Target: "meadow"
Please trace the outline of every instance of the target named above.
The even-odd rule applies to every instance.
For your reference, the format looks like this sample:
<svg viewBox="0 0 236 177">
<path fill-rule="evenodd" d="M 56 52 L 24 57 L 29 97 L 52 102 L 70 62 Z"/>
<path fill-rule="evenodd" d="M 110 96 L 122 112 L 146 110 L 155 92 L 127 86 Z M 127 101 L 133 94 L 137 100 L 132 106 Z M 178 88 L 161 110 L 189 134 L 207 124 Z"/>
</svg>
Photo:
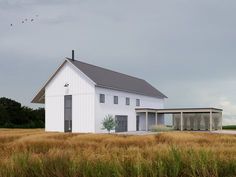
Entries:
<svg viewBox="0 0 236 177">
<path fill-rule="evenodd" d="M 94 134 L 46 133 L 41 129 L 30 129 L 26 130 L 14 129 L 0 129 L 0 177 L 7 177 L 77 177 L 150 177 L 154 176 L 167 177 L 183 177 L 188 176 L 195 177 L 231 177 L 236 176 L 236 135 L 226 135 L 205 133 L 187 132 L 167 132 L 155 135 L 139 136 L 110 135 Z"/>
</svg>

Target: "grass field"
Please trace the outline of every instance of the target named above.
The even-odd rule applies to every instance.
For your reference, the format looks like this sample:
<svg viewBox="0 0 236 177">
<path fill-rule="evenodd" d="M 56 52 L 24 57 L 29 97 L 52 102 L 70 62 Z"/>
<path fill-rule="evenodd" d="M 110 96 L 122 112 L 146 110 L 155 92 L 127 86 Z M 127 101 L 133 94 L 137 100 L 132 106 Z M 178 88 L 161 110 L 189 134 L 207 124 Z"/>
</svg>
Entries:
<svg viewBox="0 0 236 177">
<path fill-rule="evenodd" d="M 98 177 L 124 177 L 122 176 L 131 177 L 149 177 L 154 176 L 167 177 L 181 177 L 190 176 L 215 177 L 219 176 L 226 177 L 231 177 L 236 176 L 236 135 L 230 135 L 210 134 L 208 133 L 168 132 L 157 135 L 137 136 L 104 135 L 82 134 L 46 133 L 42 130 L 38 129 L 34 130 L 16 130 L 2 129 L 0 132 L 0 176 L 3 177 L 40 177 L 42 176 L 51 177 L 55 176 L 60 177 Z"/>
</svg>

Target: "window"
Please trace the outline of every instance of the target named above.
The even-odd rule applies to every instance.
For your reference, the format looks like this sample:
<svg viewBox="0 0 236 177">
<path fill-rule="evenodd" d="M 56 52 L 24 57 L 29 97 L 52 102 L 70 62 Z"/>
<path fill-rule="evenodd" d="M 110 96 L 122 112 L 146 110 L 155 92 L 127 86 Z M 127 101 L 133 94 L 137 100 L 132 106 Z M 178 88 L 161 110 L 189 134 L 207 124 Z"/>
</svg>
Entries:
<svg viewBox="0 0 236 177">
<path fill-rule="evenodd" d="M 136 106 L 140 106 L 140 99 L 136 99 Z"/>
<path fill-rule="evenodd" d="M 126 105 L 130 105 L 130 98 L 126 97 Z"/>
<path fill-rule="evenodd" d="M 114 96 L 114 104 L 118 104 L 118 96 Z"/>
<path fill-rule="evenodd" d="M 100 103 L 105 103 L 105 94 L 100 94 Z"/>
</svg>

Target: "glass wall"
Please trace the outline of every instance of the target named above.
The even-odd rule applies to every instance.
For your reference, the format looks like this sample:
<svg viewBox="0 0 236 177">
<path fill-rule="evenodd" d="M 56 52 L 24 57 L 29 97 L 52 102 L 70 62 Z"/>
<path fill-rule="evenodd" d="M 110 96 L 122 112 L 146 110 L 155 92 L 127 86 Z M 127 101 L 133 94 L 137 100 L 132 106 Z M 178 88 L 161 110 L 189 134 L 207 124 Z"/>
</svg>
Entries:
<svg viewBox="0 0 236 177">
<path fill-rule="evenodd" d="M 183 130 L 209 130 L 210 128 L 210 113 L 183 113 Z M 222 118 L 221 113 L 213 113 L 212 116 L 212 130 L 217 130 L 221 129 L 221 122 Z M 173 114 L 173 125 L 174 129 L 179 130 L 181 129 L 180 122 L 180 117 L 181 117 L 180 113 Z"/>
</svg>

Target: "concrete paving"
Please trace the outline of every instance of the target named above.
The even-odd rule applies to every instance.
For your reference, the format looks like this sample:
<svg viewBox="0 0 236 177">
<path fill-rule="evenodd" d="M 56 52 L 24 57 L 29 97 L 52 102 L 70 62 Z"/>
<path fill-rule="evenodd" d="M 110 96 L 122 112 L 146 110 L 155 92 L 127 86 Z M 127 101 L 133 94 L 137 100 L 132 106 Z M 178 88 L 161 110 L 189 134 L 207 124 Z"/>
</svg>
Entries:
<svg viewBox="0 0 236 177">
<path fill-rule="evenodd" d="M 219 130 L 217 131 L 213 131 L 212 133 L 226 134 L 231 134 L 236 135 L 236 130 Z"/>
<path fill-rule="evenodd" d="M 147 131 L 149 132 L 143 131 L 131 131 L 127 132 L 122 132 L 116 133 L 114 134 L 123 135 L 153 135 L 161 133 L 162 132 L 153 132 Z M 187 132 L 200 133 L 198 132 L 205 133 L 210 133 L 225 134 L 229 134 L 236 135 L 236 130 L 218 130 L 216 131 L 211 131 L 213 132 L 207 131 L 184 131 L 182 132 Z M 176 131 L 172 131 L 174 132 L 172 133 L 176 132 Z M 179 132 L 181 131 L 177 131 L 178 132 Z"/>
<path fill-rule="evenodd" d="M 123 135 L 149 135 L 158 134 L 158 132 L 153 132 L 147 131 L 149 132 L 143 131 L 131 131 L 127 132 L 122 132 L 116 133 L 114 134 Z"/>
</svg>

